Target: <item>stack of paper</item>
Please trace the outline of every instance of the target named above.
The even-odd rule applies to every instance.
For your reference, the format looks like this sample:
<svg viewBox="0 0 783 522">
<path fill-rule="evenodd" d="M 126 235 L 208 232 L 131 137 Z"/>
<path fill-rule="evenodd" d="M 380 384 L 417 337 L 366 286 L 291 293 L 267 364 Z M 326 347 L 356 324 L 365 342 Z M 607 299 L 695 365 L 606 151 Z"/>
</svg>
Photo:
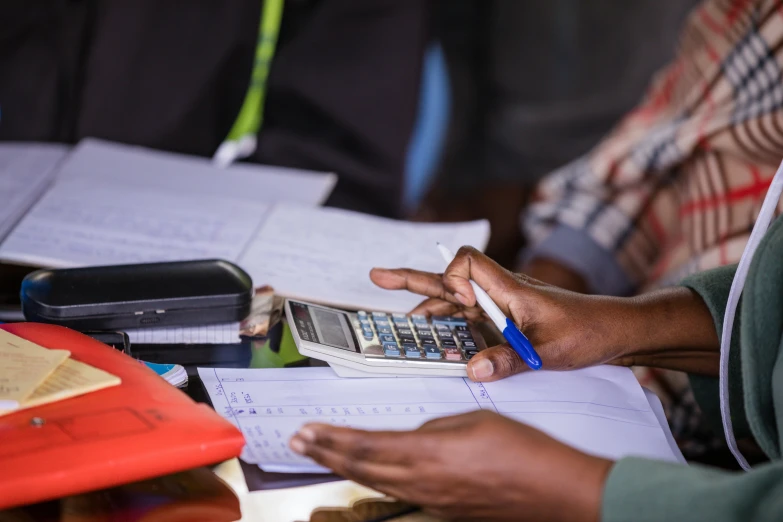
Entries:
<svg viewBox="0 0 783 522">
<path fill-rule="evenodd" d="M 242 460 L 259 465 L 266 472 L 328 472 L 305 457 L 294 454 L 288 447 L 289 438 L 306 422 L 322 422 L 371 430 L 411 430 L 435 418 L 482 409 L 488 409 L 542 430 L 565 443 L 589 453 L 613 459 L 631 455 L 678 462 L 682 460 L 665 422 L 660 419 L 632 372 L 626 368 L 604 366 L 568 372 L 527 372 L 493 383 L 475 383 L 465 378 L 389 378 L 341 379 L 329 368 L 260 369 L 243 370 L 198 368 L 199 373 L 216 411 L 239 428 L 247 438 Z"/>
<path fill-rule="evenodd" d="M 352 308 L 405 312 L 414 306 L 419 298 L 406 292 L 387 292 L 374 287 L 367 275 L 372 266 L 407 267 L 429 271 L 441 271 L 444 264 L 435 246 L 437 241 L 455 250 L 464 244 L 484 249 L 490 235 L 487 221 L 449 224 L 408 223 L 335 209 L 316 208 L 325 201 L 336 180 L 334 175 L 242 164 L 225 169 L 217 169 L 207 160 L 87 139 L 79 145 L 60 165 L 54 183 L 30 209 L 0 246 L 0 260 L 55 268 L 215 258 L 233 261 L 250 273 L 256 286 L 269 285 L 279 295 Z M 160 336 L 179 335 L 183 332 L 161 332 Z"/>
<path fill-rule="evenodd" d="M 0 415 L 4 415 L 15 411 L 65 399 L 120 384 L 119 378 L 106 372 L 70 358 L 70 351 L 47 349 L 4 331 L 0 329 Z"/>
</svg>

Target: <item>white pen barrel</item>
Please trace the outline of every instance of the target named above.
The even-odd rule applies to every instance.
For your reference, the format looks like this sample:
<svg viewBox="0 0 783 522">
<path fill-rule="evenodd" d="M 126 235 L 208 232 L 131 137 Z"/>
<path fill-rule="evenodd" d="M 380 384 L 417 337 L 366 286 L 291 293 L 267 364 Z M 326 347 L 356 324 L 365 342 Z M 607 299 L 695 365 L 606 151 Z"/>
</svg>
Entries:
<svg viewBox="0 0 783 522">
<path fill-rule="evenodd" d="M 475 281 L 470 280 L 473 289 L 478 303 L 487 314 L 496 326 L 501 332 L 506 328 L 506 317 L 486 292 Z"/>
</svg>

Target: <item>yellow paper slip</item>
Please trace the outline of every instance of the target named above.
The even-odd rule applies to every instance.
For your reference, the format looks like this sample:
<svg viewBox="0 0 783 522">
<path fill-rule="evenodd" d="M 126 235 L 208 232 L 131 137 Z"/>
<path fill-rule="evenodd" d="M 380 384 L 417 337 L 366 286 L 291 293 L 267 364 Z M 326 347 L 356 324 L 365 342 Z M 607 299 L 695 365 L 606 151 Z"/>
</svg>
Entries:
<svg viewBox="0 0 783 522">
<path fill-rule="evenodd" d="M 0 410 L 14 410 L 20 407 L 24 400 L 31 396 L 34 392 L 70 355 L 70 351 L 47 349 L 4 331 L 0 329 Z"/>
<path fill-rule="evenodd" d="M 31 396 L 23 401 L 20 407 L 25 408 L 42 405 L 95 391 L 120 384 L 121 378 L 82 362 L 69 358 L 53 372 L 51 376 L 40 385 Z"/>
</svg>

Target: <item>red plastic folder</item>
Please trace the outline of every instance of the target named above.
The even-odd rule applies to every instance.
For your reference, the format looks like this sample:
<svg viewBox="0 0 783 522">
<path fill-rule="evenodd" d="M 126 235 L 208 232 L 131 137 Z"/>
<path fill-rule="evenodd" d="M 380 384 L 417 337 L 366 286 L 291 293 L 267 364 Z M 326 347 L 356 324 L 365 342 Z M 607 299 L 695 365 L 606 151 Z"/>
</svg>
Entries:
<svg viewBox="0 0 783 522">
<path fill-rule="evenodd" d="M 0 509 L 27 504 L 146 479 L 223 461 L 238 456 L 244 444 L 242 433 L 214 412 L 209 406 L 195 402 L 134 359 L 83 334 L 58 326 L 29 323 L 0 325 L 8 332 L 48 348 L 70 350 L 72 358 L 105 370 L 121 378 L 122 384 L 91 393 L 0 417 Z"/>
</svg>

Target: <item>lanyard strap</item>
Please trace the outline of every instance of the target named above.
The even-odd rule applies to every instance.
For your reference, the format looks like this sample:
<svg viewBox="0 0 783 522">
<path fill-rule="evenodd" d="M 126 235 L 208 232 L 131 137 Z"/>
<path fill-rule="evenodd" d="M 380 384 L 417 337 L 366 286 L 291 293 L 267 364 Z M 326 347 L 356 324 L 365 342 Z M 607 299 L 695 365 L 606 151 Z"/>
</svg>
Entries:
<svg viewBox="0 0 783 522">
<path fill-rule="evenodd" d="M 248 157 L 256 150 L 256 137 L 260 128 L 263 117 L 263 108 L 270 65 L 275 52 L 282 17 L 284 0 L 264 0 L 259 27 L 259 31 L 253 68 L 250 82 L 242 105 L 238 115 L 225 140 L 220 146 L 213 157 L 213 162 L 219 166 L 224 167 L 232 163 L 237 159 Z"/>
<path fill-rule="evenodd" d="M 729 448 L 737 461 L 744 470 L 750 470 L 750 466 L 739 450 L 734 435 L 729 402 L 729 384 L 728 379 L 730 347 L 734 321 L 738 304 L 754 254 L 772 221 L 783 189 L 783 164 L 782 162 L 771 183 L 757 219 L 753 227 L 750 237 L 739 262 L 730 290 L 722 328 L 719 376 L 719 393 L 724 434 Z"/>
</svg>

